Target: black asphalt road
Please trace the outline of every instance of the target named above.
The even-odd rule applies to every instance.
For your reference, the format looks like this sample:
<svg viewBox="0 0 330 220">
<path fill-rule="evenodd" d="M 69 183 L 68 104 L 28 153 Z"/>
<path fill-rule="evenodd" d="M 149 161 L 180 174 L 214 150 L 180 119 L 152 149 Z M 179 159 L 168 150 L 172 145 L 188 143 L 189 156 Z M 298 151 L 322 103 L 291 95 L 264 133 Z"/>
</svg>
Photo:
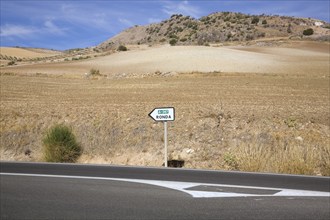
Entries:
<svg viewBox="0 0 330 220">
<path fill-rule="evenodd" d="M 9 175 L 0 175 L 1 205 L 1 219 L 326 219 L 330 219 L 330 197 L 257 197 L 219 198 L 195 198 L 188 194 L 172 189 L 152 185 L 122 181 L 54 177 Z M 176 169 L 85 165 L 18 163 L 10 163 L 0 162 L 0 173 L 15 173 L 102 177 L 189 182 L 267 187 L 310 190 L 328 192 L 330 191 L 330 178 L 318 177 L 229 172 Z"/>
</svg>

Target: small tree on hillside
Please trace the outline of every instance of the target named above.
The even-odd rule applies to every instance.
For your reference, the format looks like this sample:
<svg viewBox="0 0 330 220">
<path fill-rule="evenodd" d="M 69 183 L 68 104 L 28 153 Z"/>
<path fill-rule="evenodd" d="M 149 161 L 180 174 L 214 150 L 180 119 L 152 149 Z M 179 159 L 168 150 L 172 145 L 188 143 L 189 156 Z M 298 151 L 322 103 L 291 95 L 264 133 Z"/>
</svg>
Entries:
<svg viewBox="0 0 330 220">
<path fill-rule="evenodd" d="M 176 39 L 171 39 L 169 42 L 171 46 L 172 46 L 176 45 L 177 41 Z"/>
<path fill-rule="evenodd" d="M 251 20 L 251 24 L 258 24 L 259 22 L 259 18 L 257 17 L 253 17 L 252 22 Z"/>
<path fill-rule="evenodd" d="M 303 35 L 307 36 L 312 35 L 313 35 L 314 32 L 312 28 L 309 28 L 303 31 Z"/>
<path fill-rule="evenodd" d="M 127 51 L 128 50 L 126 46 L 122 45 L 120 45 L 117 50 L 120 51 Z"/>
</svg>

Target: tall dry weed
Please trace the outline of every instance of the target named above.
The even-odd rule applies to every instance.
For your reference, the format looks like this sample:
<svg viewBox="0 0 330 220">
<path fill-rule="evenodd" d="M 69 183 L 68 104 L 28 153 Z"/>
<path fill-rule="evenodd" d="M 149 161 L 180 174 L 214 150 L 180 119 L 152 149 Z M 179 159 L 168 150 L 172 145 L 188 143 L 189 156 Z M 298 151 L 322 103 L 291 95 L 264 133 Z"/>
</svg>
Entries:
<svg viewBox="0 0 330 220">
<path fill-rule="evenodd" d="M 330 144 L 329 144 L 321 147 L 321 153 L 320 162 L 321 174 L 325 176 L 330 176 Z"/>
<path fill-rule="evenodd" d="M 330 151 L 329 146 L 322 146 L 304 145 L 291 142 L 290 144 L 287 140 L 272 146 L 268 145 L 265 145 L 255 142 L 248 144 L 242 143 L 234 148 L 232 148 L 225 153 L 223 159 L 223 165 L 230 169 L 243 171 L 260 172 L 285 173 L 290 174 L 297 174 L 310 175 L 321 174 L 327 176 L 330 174 Z M 231 160 L 228 160 L 228 155 L 231 155 Z"/>
</svg>

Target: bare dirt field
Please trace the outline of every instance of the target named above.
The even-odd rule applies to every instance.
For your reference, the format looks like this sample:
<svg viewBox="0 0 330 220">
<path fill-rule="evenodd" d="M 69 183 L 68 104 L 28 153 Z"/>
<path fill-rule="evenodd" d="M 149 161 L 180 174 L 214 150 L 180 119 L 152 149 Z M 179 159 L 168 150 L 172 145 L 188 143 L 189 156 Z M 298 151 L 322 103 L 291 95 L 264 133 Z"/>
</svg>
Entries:
<svg viewBox="0 0 330 220">
<path fill-rule="evenodd" d="M 100 70 L 101 74 L 112 76 L 120 74 L 133 74 L 142 75 L 147 73 L 164 72 L 175 72 L 179 73 L 200 72 L 215 72 L 266 73 L 274 73 L 315 74 L 326 73 L 329 69 L 329 43 L 307 42 L 291 42 L 290 44 L 286 43 L 283 47 L 236 46 L 224 47 L 186 46 L 161 46 L 116 53 L 108 56 L 99 57 L 87 60 L 56 63 L 51 63 L 16 66 L 2 68 L 2 72 L 11 72 L 27 74 L 41 73 L 46 74 L 71 74 L 81 75 L 88 72 L 92 68 L 96 68 Z"/>
<path fill-rule="evenodd" d="M 221 169 L 320 175 L 330 175 L 330 139 L 329 89 L 330 85 L 329 64 L 329 52 L 318 46 L 316 50 L 283 47 L 279 48 L 235 47 L 230 48 L 196 47 L 163 47 L 117 53 L 109 56 L 71 63 L 27 65 L 1 69 L 1 149 L 1 160 L 42 161 L 42 138 L 48 128 L 59 122 L 71 126 L 84 150 L 79 163 L 101 163 L 152 166 L 161 166 L 163 162 L 163 123 L 156 123 L 147 115 L 153 108 L 163 106 L 173 106 L 176 110 L 176 120 L 169 123 L 169 158 L 185 160 L 185 167 L 194 168 Z M 105 76 L 85 78 L 84 73 L 93 67 L 100 69 Z M 145 74 L 157 71 L 163 72 L 174 71 L 178 73 L 167 77 Z M 118 78 L 112 76 L 129 72 L 142 76 L 134 78 L 129 77 Z M 330 44 L 324 43 L 325 48 Z"/>
<path fill-rule="evenodd" d="M 52 56 L 60 54 L 60 52 L 59 51 L 55 51 L 44 49 L 23 48 L 4 47 L 0 47 L 0 54 L 4 56 L 8 56 L 20 58 L 32 58 L 43 57 Z"/>
</svg>

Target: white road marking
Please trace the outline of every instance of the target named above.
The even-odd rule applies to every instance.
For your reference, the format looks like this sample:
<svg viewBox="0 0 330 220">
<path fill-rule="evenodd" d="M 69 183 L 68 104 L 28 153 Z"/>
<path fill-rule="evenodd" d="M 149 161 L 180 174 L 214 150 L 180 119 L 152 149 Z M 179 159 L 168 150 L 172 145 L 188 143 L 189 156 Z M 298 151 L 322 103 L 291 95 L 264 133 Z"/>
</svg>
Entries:
<svg viewBox="0 0 330 220">
<path fill-rule="evenodd" d="M 0 175 L 7 176 L 21 176 L 36 177 L 59 178 L 81 179 L 94 180 L 102 180 L 121 181 L 153 185 L 167 188 L 180 191 L 188 194 L 195 198 L 235 197 L 278 197 L 291 196 L 298 197 L 303 196 L 310 197 L 308 196 L 317 197 L 330 197 L 330 192 L 313 191 L 303 190 L 298 190 L 278 188 L 259 187 L 234 185 L 218 184 L 195 183 L 189 182 L 167 181 L 154 180 L 134 179 L 117 178 L 97 177 L 80 176 L 58 175 L 37 174 L 15 173 L 0 173 Z M 219 188 L 223 187 L 238 188 L 238 189 L 269 190 L 280 191 L 273 194 L 251 194 L 228 192 L 218 192 L 202 191 L 190 190 L 188 188 L 202 186 L 210 186 Z"/>
</svg>

